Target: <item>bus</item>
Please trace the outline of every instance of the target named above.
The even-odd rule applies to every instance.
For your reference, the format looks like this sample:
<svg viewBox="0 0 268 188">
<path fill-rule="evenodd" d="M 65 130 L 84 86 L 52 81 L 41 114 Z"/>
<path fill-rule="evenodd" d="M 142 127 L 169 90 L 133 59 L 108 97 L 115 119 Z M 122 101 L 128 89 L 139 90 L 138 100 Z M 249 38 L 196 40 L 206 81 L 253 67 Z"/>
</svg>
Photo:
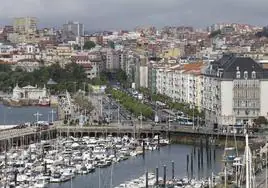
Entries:
<svg viewBox="0 0 268 188">
<path fill-rule="evenodd" d="M 193 124 L 193 120 L 187 117 L 180 117 L 175 120 L 182 125 L 192 126 Z"/>
</svg>

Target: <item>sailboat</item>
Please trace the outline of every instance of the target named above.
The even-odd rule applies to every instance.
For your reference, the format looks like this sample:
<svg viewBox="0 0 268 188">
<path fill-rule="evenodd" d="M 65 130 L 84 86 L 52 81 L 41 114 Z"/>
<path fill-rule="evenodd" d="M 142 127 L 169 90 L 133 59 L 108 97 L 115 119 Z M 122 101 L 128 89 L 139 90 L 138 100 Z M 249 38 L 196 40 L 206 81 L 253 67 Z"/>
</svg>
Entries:
<svg viewBox="0 0 268 188">
<path fill-rule="evenodd" d="M 249 143 L 248 134 L 245 135 L 245 140 L 246 144 L 244 153 L 242 157 L 238 157 L 236 158 L 234 163 L 233 164 L 235 168 L 236 175 L 235 184 L 239 187 L 243 184 L 245 183 L 245 188 L 254 188 L 256 187 L 255 182 L 255 176 L 254 165 L 252 165 L 252 158 L 253 158 L 251 150 L 249 146 Z"/>
<path fill-rule="evenodd" d="M 243 161 L 245 165 L 245 169 L 246 177 L 245 176 L 246 182 L 246 188 L 255 188 L 255 177 L 254 168 L 252 164 L 252 154 L 251 150 L 249 146 L 248 138 L 248 134 L 246 134 L 246 144 L 245 148 L 244 159 Z"/>
<path fill-rule="evenodd" d="M 232 178 L 234 174 L 233 167 L 234 167 L 233 163 L 234 164 L 238 158 L 238 152 L 237 148 L 236 137 L 235 132 L 233 136 L 234 137 L 234 141 L 235 145 L 230 147 L 229 145 L 228 147 L 228 134 L 226 134 L 226 138 L 224 151 L 223 158 L 224 166 L 223 173 L 219 174 L 224 177 L 224 184 L 226 188 L 228 180 Z M 238 175 L 236 171 L 235 173 L 236 177 Z"/>
</svg>

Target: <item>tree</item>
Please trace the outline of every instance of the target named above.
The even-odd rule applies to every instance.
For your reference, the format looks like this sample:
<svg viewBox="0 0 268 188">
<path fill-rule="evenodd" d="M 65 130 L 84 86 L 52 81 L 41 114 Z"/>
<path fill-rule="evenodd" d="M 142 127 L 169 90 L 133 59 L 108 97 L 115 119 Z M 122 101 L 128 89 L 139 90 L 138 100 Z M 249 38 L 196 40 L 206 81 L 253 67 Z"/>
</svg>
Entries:
<svg viewBox="0 0 268 188">
<path fill-rule="evenodd" d="M 114 99 L 118 99 L 122 106 L 126 109 L 132 113 L 136 116 L 138 117 L 139 116 L 142 114 L 144 117 L 148 118 L 152 118 L 153 114 L 154 114 L 153 109 L 149 106 L 145 104 L 142 103 L 136 99 L 132 97 L 121 91 L 112 89 L 107 89 L 106 92 L 108 92 Z"/>
<path fill-rule="evenodd" d="M 268 123 L 266 118 L 263 116 L 259 116 L 258 118 L 253 120 L 253 121 L 255 124 L 255 125 L 259 126 L 263 125 L 267 125 L 267 123 Z"/>
<path fill-rule="evenodd" d="M 115 49 L 115 45 L 113 41 L 108 41 L 108 46 L 113 49 Z"/>
<path fill-rule="evenodd" d="M 256 37 L 261 38 L 259 37 L 264 37 L 268 38 L 268 28 L 267 27 L 263 27 L 262 31 L 257 32 L 255 35 Z"/>
<path fill-rule="evenodd" d="M 221 34 L 221 30 L 220 29 L 215 31 L 214 31 L 210 33 L 209 38 L 213 38 Z"/>
<path fill-rule="evenodd" d="M 73 49 L 76 50 L 80 50 L 80 46 L 78 44 L 74 44 L 76 45 L 73 45 Z"/>
<path fill-rule="evenodd" d="M 7 64 L 0 64 L 0 72 L 10 72 L 11 70 L 11 66 Z"/>
<path fill-rule="evenodd" d="M 92 104 L 88 99 L 88 98 L 81 93 L 78 93 L 74 98 L 75 103 L 79 106 L 82 111 L 85 111 L 86 110 L 89 114 L 94 108 Z"/>
<path fill-rule="evenodd" d="M 95 47 L 97 45 L 92 41 L 86 41 L 83 48 L 87 50 L 89 50 Z"/>
<path fill-rule="evenodd" d="M 61 92 L 67 89 L 71 92 L 76 88 L 76 90 L 83 89 L 83 83 L 87 82 L 87 77 L 83 68 L 83 67 L 77 64 L 73 63 L 68 64 L 64 68 L 59 65 L 59 62 L 47 67 L 39 67 L 41 68 L 32 72 L 27 72 L 23 70 L 18 68 L 13 71 L 9 66 L 0 64 L 0 87 L 2 91 L 10 91 L 10 88 L 12 88 L 18 83 L 21 87 L 29 84 L 34 85 L 42 86 L 47 83 L 50 78 L 59 84 L 50 87 L 50 91 L 53 93 L 57 92 Z"/>
</svg>

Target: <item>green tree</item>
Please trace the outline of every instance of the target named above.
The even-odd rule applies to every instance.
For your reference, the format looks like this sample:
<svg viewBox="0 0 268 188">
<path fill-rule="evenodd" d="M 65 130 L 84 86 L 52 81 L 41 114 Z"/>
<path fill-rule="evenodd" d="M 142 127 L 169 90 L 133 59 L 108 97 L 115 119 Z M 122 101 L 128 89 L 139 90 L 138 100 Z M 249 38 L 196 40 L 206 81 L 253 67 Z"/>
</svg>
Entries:
<svg viewBox="0 0 268 188">
<path fill-rule="evenodd" d="M 74 44 L 76 45 L 73 45 L 73 49 L 76 50 L 80 50 L 80 46 L 78 44 Z"/>
<path fill-rule="evenodd" d="M 86 41 L 83 47 L 84 49 L 89 50 L 95 47 L 97 45 L 92 41 Z"/>
<path fill-rule="evenodd" d="M 267 123 L 268 123 L 266 118 L 263 116 L 259 116 L 258 118 L 253 120 L 253 122 L 254 122 L 256 126 L 267 125 Z"/>
<path fill-rule="evenodd" d="M 51 78 L 59 84 L 51 86 L 49 87 L 53 93 L 57 92 L 61 92 L 67 89 L 72 92 L 73 90 L 83 89 L 83 83 L 87 82 L 87 78 L 84 69 L 80 65 L 73 63 L 66 65 L 64 69 L 58 64 L 60 63 L 56 63 L 52 65 L 47 67 L 40 67 L 40 69 L 29 72 L 24 71 L 21 69 L 16 69 L 12 71 L 10 66 L 0 66 L 0 89 L 3 91 L 10 91 L 10 88 L 12 88 L 18 83 L 21 87 L 29 84 L 42 86 L 47 83 L 47 81 Z"/>
<path fill-rule="evenodd" d="M 141 114 L 145 117 L 148 118 L 152 118 L 152 117 L 154 113 L 151 107 L 147 105 L 142 103 L 138 100 L 132 97 L 121 91 L 113 89 L 107 89 L 106 92 L 110 94 L 114 99 L 119 100 L 120 104 L 124 106 L 124 108 L 131 112 L 132 113 L 136 116 L 140 116 Z"/>
<path fill-rule="evenodd" d="M 113 49 L 115 49 L 115 45 L 113 41 L 108 41 L 108 46 Z"/>
<path fill-rule="evenodd" d="M 88 96 L 85 96 L 81 93 L 79 93 L 75 95 L 74 99 L 75 103 L 79 106 L 81 111 L 85 111 L 86 110 L 89 114 L 94 108 L 92 104 L 87 97 Z"/>
<path fill-rule="evenodd" d="M 0 64 L 0 72 L 10 72 L 11 70 L 11 66 L 7 64 Z"/>
<path fill-rule="evenodd" d="M 209 37 L 212 38 L 213 38 L 221 34 L 221 30 L 219 30 L 221 29 L 214 31 L 210 33 Z"/>
</svg>

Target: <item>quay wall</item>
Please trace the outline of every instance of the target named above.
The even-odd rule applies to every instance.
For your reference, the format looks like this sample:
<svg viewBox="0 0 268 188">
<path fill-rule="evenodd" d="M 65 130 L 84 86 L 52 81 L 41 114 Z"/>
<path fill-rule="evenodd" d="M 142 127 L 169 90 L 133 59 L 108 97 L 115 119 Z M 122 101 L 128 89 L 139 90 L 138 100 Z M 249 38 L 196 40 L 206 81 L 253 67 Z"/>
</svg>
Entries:
<svg viewBox="0 0 268 188">
<path fill-rule="evenodd" d="M 220 147 L 224 147 L 227 139 L 229 147 L 236 144 L 240 149 L 244 148 L 244 135 L 237 135 L 235 140 L 233 135 L 219 134 L 214 133 L 198 132 L 190 130 L 182 130 L 170 131 L 159 129 L 137 129 L 133 127 L 126 127 L 122 128 L 114 127 L 89 127 L 67 126 L 62 126 L 62 122 L 60 121 L 53 126 L 46 130 L 41 130 L 35 127 L 29 127 L 21 129 L 13 129 L 4 131 L 0 131 L 0 147 L 2 151 L 8 144 L 8 147 L 12 146 L 16 146 L 27 145 L 42 140 L 53 139 L 58 136 L 63 137 L 71 136 L 76 137 L 90 136 L 91 137 L 105 137 L 109 135 L 116 136 L 121 136 L 128 135 L 129 137 L 142 138 L 152 138 L 156 135 L 160 135 L 161 137 L 169 139 L 171 143 L 185 144 L 198 145 L 200 142 L 200 140 L 204 140 L 204 144 L 208 139 L 210 144 L 216 145 Z"/>
<path fill-rule="evenodd" d="M 174 134 L 175 133 L 171 134 L 170 139 L 171 143 L 178 144 L 194 145 L 199 146 L 201 145 L 201 140 L 202 140 L 204 144 L 208 138 L 209 144 L 212 144 L 218 146 L 216 147 L 224 148 L 226 143 L 226 137 L 217 137 L 209 135 L 206 136 L 202 135 L 188 135 L 190 134 L 184 135 L 180 135 L 176 133 Z M 245 145 L 245 140 L 243 139 L 234 139 L 234 137 L 229 137 L 227 142 L 227 146 L 231 147 L 236 145 L 238 149 L 244 149 Z"/>
</svg>

